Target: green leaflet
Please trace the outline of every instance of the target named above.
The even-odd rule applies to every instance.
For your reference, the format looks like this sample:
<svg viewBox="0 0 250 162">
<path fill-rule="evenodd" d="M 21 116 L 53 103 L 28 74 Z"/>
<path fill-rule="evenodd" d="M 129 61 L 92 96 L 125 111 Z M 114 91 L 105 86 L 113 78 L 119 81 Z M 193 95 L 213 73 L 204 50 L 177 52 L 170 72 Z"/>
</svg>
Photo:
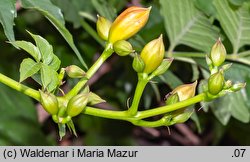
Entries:
<svg viewBox="0 0 250 162">
<path fill-rule="evenodd" d="M 9 41 L 13 41 L 15 40 L 13 28 L 14 23 L 14 19 L 16 16 L 16 10 L 15 6 L 16 0 L 1 0 L 0 3 L 0 23 L 2 24 L 4 31 L 5 34 Z"/>
<path fill-rule="evenodd" d="M 172 52 L 174 48 L 178 45 L 183 44 L 191 47 L 198 50 L 206 52 L 210 51 L 211 46 L 214 44 L 215 40 L 219 37 L 217 28 L 215 28 L 207 17 L 195 7 L 193 0 L 160 0 L 162 17 L 164 17 L 165 28 L 167 32 L 170 42 L 170 46 L 169 51 Z M 201 40 L 203 41 L 196 41 Z"/>
<path fill-rule="evenodd" d="M 29 58 L 25 59 L 24 59 L 21 64 L 20 67 L 20 79 L 19 81 L 21 82 L 29 77 L 30 77 L 35 74 L 40 70 L 41 66 L 41 64 L 36 62 L 33 60 Z"/>
</svg>

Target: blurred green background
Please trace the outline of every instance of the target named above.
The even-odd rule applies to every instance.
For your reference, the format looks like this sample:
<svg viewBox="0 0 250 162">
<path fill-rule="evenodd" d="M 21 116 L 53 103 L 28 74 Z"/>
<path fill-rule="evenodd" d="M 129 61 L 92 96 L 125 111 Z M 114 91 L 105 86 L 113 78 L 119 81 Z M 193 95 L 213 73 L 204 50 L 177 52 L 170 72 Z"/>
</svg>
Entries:
<svg viewBox="0 0 250 162">
<path fill-rule="evenodd" d="M 18 50 L 5 41 L 14 39 L 21 40 L 32 41 L 26 30 L 44 37 L 53 45 L 54 53 L 62 60 L 61 68 L 73 64 L 83 66 L 63 37 L 39 9 L 45 9 L 51 15 L 61 17 L 60 13 L 53 10 L 60 8 L 65 20 L 65 26 L 73 36 L 75 44 L 87 65 L 91 66 L 94 61 L 102 52 L 104 43 L 96 34 L 95 29 L 96 15 L 98 14 L 112 20 L 122 11 L 128 7 L 134 5 L 147 7 L 152 6 L 150 17 L 146 26 L 134 37 L 129 40 L 136 51 L 140 51 L 146 43 L 163 33 L 166 50 L 166 53 L 173 53 L 174 61 L 169 70 L 161 77 L 154 79 L 158 84 L 151 83 L 146 87 L 141 103 L 145 108 L 155 107 L 163 102 L 164 96 L 175 87 L 181 84 L 197 80 L 201 81 L 210 76 L 205 62 L 205 57 L 216 40 L 221 37 L 229 55 L 226 61 L 234 63 L 232 68 L 226 73 L 226 77 L 236 81 L 248 83 L 246 88 L 234 94 L 230 94 L 211 103 L 196 104 L 197 110 L 190 120 L 183 124 L 179 124 L 171 127 L 147 128 L 137 127 L 127 122 L 107 119 L 85 115 L 74 118 L 78 135 L 78 138 L 68 133 L 63 140 L 59 141 L 57 126 L 47 114 L 42 112 L 40 106 L 30 98 L 0 83 L 0 145 L 250 145 L 250 103 L 249 99 L 250 93 L 250 0 L 130 0 L 126 1 L 114 0 L 40 0 L 18 0 L 15 7 L 17 15 L 14 19 L 15 14 L 8 13 L 12 7 L 0 0 L 0 23 L 11 30 L 13 18 L 15 24 L 13 29 L 14 35 L 0 27 L 0 72 L 14 79 L 19 81 L 19 67 L 22 60 L 28 56 L 24 51 Z M 99 105 L 103 108 L 122 110 L 127 109 L 126 105 L 128 98 L 132 97 L 136 85 L 137 77 L 131 66 L 132 62 L 132 57 L 119 57 L 114 55 L 103 65 L 90 82 L 91 90 L 98 94 L 110 104 Z M 63 88 L 67 90 L 78 81 L 66 78 L 66 84 Z M 39 86 L 31 79 L 27 79 L 24 83 L 39 90 Z M 38 8 L 24 6 L 32 2 L 38 4 Z M 11 0 L 11 4 L 15 4 L 16 0 Z"/>
</svg>

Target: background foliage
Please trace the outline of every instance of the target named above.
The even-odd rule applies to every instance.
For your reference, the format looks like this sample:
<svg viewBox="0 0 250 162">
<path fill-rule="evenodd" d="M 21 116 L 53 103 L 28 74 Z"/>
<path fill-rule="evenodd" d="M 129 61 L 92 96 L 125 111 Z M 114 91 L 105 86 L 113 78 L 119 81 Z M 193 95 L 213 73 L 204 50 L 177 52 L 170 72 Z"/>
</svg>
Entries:
<svg viewBox="0 0 250 162">
<path fill-rule="evenodd" d="M 132 5 L 153 6 L 149 22 L 138 35 L 129 40 L 136 50 L 140 50 L 149 41 L 157 37 L 160 33 L 164 34 L 166 50 L 166 56 L 172 56 L 176 58 L 168 72 L 155 80 L 158 84 L 151 83 L 147 87 L 143 97 L 142 103 L 147 108 L 161 104 L 165 95 L 173 88 L 183 83 L 189 83 L 198 79 L 202 85 L 203 79 L 209 76 L 204 58 L 218 37 L 222 38 L 228 52 L 227 61 L 233 62 L 233 66 L 226 74 L 227 78 L 247 83 L 246 88 L 237 93 L 229 94 L 211 103 L 202 103 L 197 105 L 197 111 L 187 123 L 170 127 L 171 135 L 168 134 L 167 127 L 152 129 L 136 127 L 126 122 L 105 119 L 84 115 L 75 119 L 79 137 L 76 138 L 69 134 L 63 141 L 58 142 L 56 125 L 50 119 L 35 110 L 40 108 L 34 101 L 20 93 L 0 84 L 0 145 L 115 145 L 250 145 L 249 131 L 250 109 L 250 87 L 250 0 L 159 0 L 145 1 L 133 0 L 129 1 L 109 0 L 92 0 L 88 1 L 76 0 L 19 0 L 15 6 L 16 0 L 0 0 L 0 21 L 2 25 L 0 32 L 0 45 L 1 49 L 0 60 L 0 72 L 19 81 L 19 66 L 23 58 L 27 58 L 27 53 L 16 49 L 5 41 L 22 40 L 32 41 L 26 30 L 44 37 L 53 47 L 54 52 L 61 61 L 62 67 L 74 64 L 84 67 L 90 66 L 103 50 L 104 43 L 95 32 L 96 13 L 112 20 L 123 10 L 127 7 Z M 136 75 L 131 66 L 133 60 L 129 57 L 123 58 L 113 56 L 94 77 L 90 82 L 92 90 L 108 101 L 112 105 L 99 105 L 103 108 L 126 109 L 126 100 L 133 95 L 136 82 Z M 24 82 L 33 87 L 40 88 L 31 78 Z M 65 89 L 70 88 L 77 80 L 67 80 Z M 202 105 L 202 110 L 198 110 Z"/>
</svg>

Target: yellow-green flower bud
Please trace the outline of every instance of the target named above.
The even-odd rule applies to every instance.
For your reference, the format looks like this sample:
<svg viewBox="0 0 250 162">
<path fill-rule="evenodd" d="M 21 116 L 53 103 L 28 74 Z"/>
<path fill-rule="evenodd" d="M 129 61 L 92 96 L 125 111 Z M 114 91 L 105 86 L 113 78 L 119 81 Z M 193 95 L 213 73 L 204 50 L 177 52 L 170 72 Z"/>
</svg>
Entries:
<svg viewBox="0 0 250 162">
<path fill-rule="evenodd" d="M 107 39 L 108 41 L 109 31 L 112 24 L 112 22 L 105 18 L 101 16 L 97 15 L 98 19 L 97 20 L 96 26 L 98 35 L 104 40 L 106 41 Z"/>
<path fill-rule="evenodd" d="M 179 98 L 179 101 L 183 101 L 187 99 L 192 98 L 195 94 L 196 87 L 197 85 L 197 81 L 193 82 L 195 83 L 181 85 L 175 88 L 171 93 L 173 94 L 177 93 Z"/>
<path fill-rule="evenodd" d="M 161 34 L 160 37 L 151 41 L 147 44 L 146 44 L 141 53 L 141 57 L 144 62 L 145 66 L 144 71 L 142 72 L 149 73 L 150 73 L 154 71 L 162 62 L 164 57 L 165 49 L 162 36 Z"/>
<path fill-rule="evenodd" d="M 144 62 L 140 56 L 141 55 L 136 54 L 135 55 L 132 65 L 133 69 L 138 73 L 144 72 L 143 71 L 145 66 Z"/>
<path fill-rule="evenodd" d="M 79 67 L 75 65 L 71 65 L 67 67 L 66 66 L 65 70 L 68 76 L 72 78 L 81 78 L 85 76 L 85 72 Z"/>
<path fill-rule="evenodd" d="M 78 115 L 83 111 L 86 106 L 88 102 L 88 94 L 81 94 L 77 95 L 70 99 L 68 105 L 67 104 L 67 108 L 66 112 L 68 116 L 73 117 Z"/>
<path fill-rule="evenodd" d="M 210 76 L 208 80 L 208 90 L 210 94 L 215 95 L 217 94 L 223 89 L 225 81 L 224 82 L 224 77 L 222 73 L 222 71 L 220 71 Z"/>
<path fill-rule="evenodd" d="M 173 60 L 173 58 L 168 58 L 170 59 L 164 59 L 157 69 L 154 71 L 153 70 L 153 75 L 157 76 L 160 75 L 164 74 L 170 66 Z"/>
<path fill-rule="evenodd" d="M 132 46 L 128 41 L 122 40 L 120 40 L 114 43 L 113 48 L 117 55 L 118 54 L 120 56 L 124 56 L 128 55 L 134 51 Z"/>
<path fill-rule="evenodd" d="M 58 113 L 58 101 L 55 95 L 51 94 L 52 93 L 47 93 L 40 90 L 39 89 L 40 94 L 40 98 L 41 104 L 45 110 L 47 112 L 52 115 L 54 115 Z"/>
<path fill-rule="evenodd" d="M 210 59 L 211 59 L 214 66 L 219 66 L 225 61 L 226 55 L 226 50 L 220 39 L 220 37 L 214 45 L 213 45 L 210 55 Z"/>
<path fill-rule="evenodd" d="M 109 37 L 108 40 L 110 43 L 114 43 L 119 40 L 125 40 L 131 37 L 138 32 L 141 28 L 145 26 L 145 25 L 148 20 L 149 15 L 151 8 L 152 7 L 146 8 L 145 8 L 133 6 L 131 7 L 130 7 L 121 13 L 115 20 L 111 26 L 109 33 Z"/>
</svg>

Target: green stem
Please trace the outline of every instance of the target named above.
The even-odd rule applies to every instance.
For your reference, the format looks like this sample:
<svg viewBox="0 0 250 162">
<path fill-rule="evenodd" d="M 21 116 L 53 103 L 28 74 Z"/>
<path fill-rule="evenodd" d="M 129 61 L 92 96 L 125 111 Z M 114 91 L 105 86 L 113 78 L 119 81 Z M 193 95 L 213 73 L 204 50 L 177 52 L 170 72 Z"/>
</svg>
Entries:
<svg viewBox="0 0 250 162">
<path fill-rule="evenodd" d="M 83 113 L 86 114 L 94 116 L 102 117 L 106 118 L 124 120 L 129 121 L 133 123 L 138 123 L 137 120 L 140 120 L 145 118 L 152 117 L 157 115 L 164 114 L 189 106 L 199 102 L 204 101 L 205 97 L 205 95 L 206 94 L 202 93 L 198 95 L 189 99 L 173 104 L 165 106 L 155 108 L 147 110 L 142 111 L 138 111 L 136 115 L 135 116 L 131 116 L 128 112 L 129 111 L 119 111 L 105 110 L 93 107 L 88 106 Z"/>
<path fill-rule="evenodd" d="M 91 67 L 86 73 L 86 76 L 88 79 L 84 78 L 83 78 L 76 84 L 74 88 L 65 95 L 65 98 L 71 98 L 79 93 L 79 92 L 84 86 L 88 80 L 89 78 L 90 79 L 100 67 L 112 54 L 113 52 L 112 45 L 108 43 L 105 48 L 105 49 L 101 55 Z"/>
<path fill-rule="evenodd" d="M 155 121 L 150 121 L 140 120 L 132 121 L 131 123 L 135 124 L 134 125 L 146 127 L 154 127 L 167 126 L 169 125 L 164 117 L 160 119 Z"/>
<path fill-rule="evenodd" d="M 138 109 L 138 108 L 142 94 L 144 90 L 144 89 L 148 82 L 147 75 L 146 73 L 139 73 L 138 76 L 138 81 L 135 92 L 132 104 L 128 111 L 128 113 L 132 116 L 133 116 L 137 113 Z"/>
<path fill-rule="evenodd" d="M 126 120 L 129 121 L 130 119 L 130 118 L 127 113 L 127 111 L 119 111 L 109 110 L 105 110 L 98 108 L 91 107 L 87 106 L 83 112 L 85 114 L 92 115 L 94 116 L 107 118 L 112 119 Z"/>
<path fill-rule="evenodd" d="M 12 88 L 29 96 L 37 100 L 38 101 L 40 101 L 40 95 L 38 91 L 33 89 L 18 82 L 0 73 L 0 82 L 1 82 L 6 85 Z"/>
<path fill-rule="evenodd" d="M 139 112 L 137 114 L 135 117 L 138 119 L 148 118 L 149 117 L 158 115 L 168 113 L 166 112 L 171 112 L 179 109 L 199 102 L 204 101 L 206 95 L 203 93 L 202 93 L 198 95 L 189 99 L 173 104 L 155 108 L 152 109 Z"/>
</svg>

